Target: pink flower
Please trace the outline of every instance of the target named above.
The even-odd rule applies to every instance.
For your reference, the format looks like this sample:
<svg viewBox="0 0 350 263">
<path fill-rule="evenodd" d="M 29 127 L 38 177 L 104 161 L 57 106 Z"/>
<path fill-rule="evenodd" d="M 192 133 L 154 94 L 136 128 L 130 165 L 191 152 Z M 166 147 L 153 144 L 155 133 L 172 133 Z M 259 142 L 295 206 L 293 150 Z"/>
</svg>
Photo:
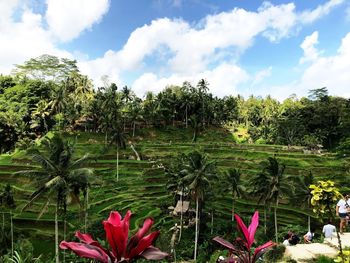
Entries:
<svg viewBox="0 0 350 263">
<path fill-rule="evenodd" d="M 70 249 L 80 257 L 88 258 L 97 260 L 103 263 L 108 263 L 129 262 L 133 259 L 139 257 L 143 257 L 149 260 L 160 260 L 169 255 L 152 246 L 159 234 L 159 230 L 146 235 L 151 228 L 154 222 L 151 218 L 147 218 L 142 226 L 135 235 L 128 239 L 129 233 L 129 225 L 131 214 L 128 210 L 123 220 L 118 211 L 112 211 L 109 216 L 108 220 L 103 221 L 104 228 L 106 233 L 106 238 L 112 251 L 107 250 L 104 248 L 88 234 L 83 234 L 77 231 L 75 235 L 82 243 L 61 241 L 60 246 L 61 249 Z"/>
<path fill-rule="evenodd" d="M 271 240 L 262 245 L 255 248 L 253 255 L 251 255 L 251 249 L 253 242 L 254 244 L 254 239 L 257 228 L 259 224 L 259 215 L 257 210 L 251 219 L 251 223 L 247 229 L 247 227 L 239 216 L 235 213 L 235 217 L 237 224 L 237 228 L 243 234 L 243 239 L 237 237 L 235 244 L 233 244 L 219 237 L 215 237 L 213 240 L 219 243 L 225 247 L 229 249 L 230 253 L 238 258 L 237 262 L 246 263 L 252 263 L 256 262 L 259 257 L 269 248 L 275 245 Z"/>
</svg>

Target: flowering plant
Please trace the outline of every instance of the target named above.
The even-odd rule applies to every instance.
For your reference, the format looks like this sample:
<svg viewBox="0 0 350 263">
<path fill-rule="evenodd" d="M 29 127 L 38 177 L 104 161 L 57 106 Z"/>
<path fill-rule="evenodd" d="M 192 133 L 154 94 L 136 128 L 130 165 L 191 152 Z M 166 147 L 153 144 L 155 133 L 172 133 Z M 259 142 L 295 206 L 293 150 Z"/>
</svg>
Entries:
<svg viewBox="0 0 350 263">
<path fill-rule="evenodd" d="M 236 238 L 235 242 L 231 243 L 219 237 L 215 237 L 213 240 L 217 242 L 222 245 L 228 249 L 230 253 L 230 257 L 228 262 L 233 263 L 235 262 L 240 263 L 253 263 L 257 261 L 259 257 L 260 257 L 265 253 L 267 249 L 275 245 L 271 240 L 262 245 L 255 248 L 254 253 L 251 252 L 251 248 L 255 240 L 254 238 L 257 228 L 259 224 L 259 214 L 257 210 L 251 219 L 251 223 L 248 228 L 246 226 L 240 217 L 236 214 L 234 215 L 237 225 L 238 231 L 242 233 L 243 238 Z"/>
<path fill-rule="evenodd" d="M 160 260 L 169 255 L 152 246 L 159 234 L 159 230 L 146 235 L 150 229 L 154 222 L 151 218 L 147 218 L 142 226 L 135 235 L 128 239 L 129 231 L 129 225 L 131 214 L 130 210 L 127 212 L 123 220 L 118 211 L 112 211 L 108 219 L 103 222 L 107 240 L 111 249 L 111 251 L 104 248 L 88 234 L 84 234 L 78 231 L 77 231 L 75 235 L 82 243 L 62 241 L 60 244 L 60 249 L 69 249 L 81 257 L 93 259 L 103 263 L 126 263 L 138 257 L 142 257 L 149 260 Z"/>
</svg>

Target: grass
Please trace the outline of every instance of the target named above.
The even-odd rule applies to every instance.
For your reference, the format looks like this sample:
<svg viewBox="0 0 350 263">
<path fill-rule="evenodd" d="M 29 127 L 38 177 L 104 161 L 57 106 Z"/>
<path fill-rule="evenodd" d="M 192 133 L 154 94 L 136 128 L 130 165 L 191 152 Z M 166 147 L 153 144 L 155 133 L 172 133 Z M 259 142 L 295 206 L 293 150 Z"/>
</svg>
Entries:
<svg viewBox="0 0 350 263">
<path fill-rule="evenodd" d="M 232 134 L 223 129 L 216 128 L 208 129 L 200 134 L 197 143 L 191 143 L 192 131 L 170 127 L 159 130 L 147 129 L 137 132 L 136 138 L 129 138 L 142 156 L 144 160 L 140 161 L 130 159 L 133 154 L 129 146 L 126 150 L 120 150 L 119 173 L 120 181 L 116 180 L 116 148 L 104 149 L 104 134 L 87 133 L 71 134 L 65 136 L 76 140 L 76 156 L 82 156 L 88 152 L 91 156 L 92 160 L 89 166 L 94 168 L 98 181 L 93 184 L 90 193 L 89 221 L 104 220 L 110 210 L 118 210 L 123 214 L 130 208 L 135 215 L 131 225 L 134 231 L 148 215 L 154 217 L 157 227 L 166 232 L 178 219 L 168 215 L 167 206 L 175 205 L 173 196 L 166 189 L 166 178 L 163 169 L 157 168 L 157 164 L 169 162 L 173 157 L 180 153 L 187 153 L 195 149 L 199 149 L 206 153 L 217 162 L 220 172 L 230 168 L 239 168 L 243 174 L 244 180 L 261 171 L 261 163 L 268 157 L 276 155 L 279 160 L 287 166 L 286 173 L 295 176 L 308 174 L 310 170 L 317 179 L 326 179 L 332 176 L 339 182 L 345 181 L 343 160 L 336 158 L 334 154 L 314 155 L 305 155 L 301 151 L 294 150 L 290 152 L 285 147 L 278 145 L 269 145 L 237 144 L 233 142 Z M 24 231 L 42 233 L 46 236 L 54 234 L 52 225 L 54 206 L 50 206 L 48 211 L 39 221 L 35 220 L 45 200 L 38 200 L 27 212 L 20 212 L 34 188 L 27 179 L 20 174 L 13 176 L 14 172 L 31 168 L 32 164 L 24 152 L 17 152 L 12 155 L 0 155 L 0 186 L 4 186 L 8 182 L 13 184 L 17 207 L 14 212 L 15 216 L 14 220 L 15 226 Z M 229 193 L 223 192 L 216 203 L 208 202 L 205 211 L 209 213 L 214 208 L 217 216 L 216 223 L 224 225 L 230 222 L 232 201 Z M 292 222 L 298 224 L 306 224 L 306 217 L 310 212 L 288 205 L 280 205 L 278 212 L 278 217 L 280 225 L 286 225 Z M 237 200 L 236 205 L 236 211 L 244 216 L 249 216 L 257 208 L 261 210 L 262 206 L 251 200 Z M 82 223 L 76 216 L 79 211 L 79 206 L 69 206 L 71 227 L 70 231 L 77 230 L 73 227 Z"/>
</svg>

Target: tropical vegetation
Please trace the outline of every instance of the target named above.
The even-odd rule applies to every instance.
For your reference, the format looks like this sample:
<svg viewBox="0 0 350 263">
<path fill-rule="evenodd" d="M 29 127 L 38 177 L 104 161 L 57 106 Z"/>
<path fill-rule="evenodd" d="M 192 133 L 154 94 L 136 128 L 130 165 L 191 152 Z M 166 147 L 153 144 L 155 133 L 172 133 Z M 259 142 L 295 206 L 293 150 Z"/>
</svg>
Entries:
<svg viewBox="0 0 350 263">
<path fill-rule="evenodd" d="M 197 85 L 186 82 L 179 86 L 168 86 L 158 93 L 149 92 L 141 98 L 128 86 L 119 87 L 106 76 L 102 78 L 103 85 L 96 87 L 89 78 L 79 71 L 76 61 L 44 55 L 15 66 L 12 75 L 0 75 L 0 220 L 2 260 L 24 260 L 41 262 L 81 260 L 64 250 L 78 248 L 77 254 L 104 262 L 130 260 L 140 256 L 150 258 L 148 252 L 156 252 L 154 246 L 147 250 L 138 247 L 153 224 L 161 232 L 155 245 L 169 254 L 167 260 L 193 259 L 199 262 L 205 262 L 220 249 L 212 240 L 216 236 L 222 236 L 226 239 L 235 239 L 237 232 L 230 222 L 236 221 L 245 239 L 244 221 L 257 209 L 264 215 L 259 221 L 264 227 L 256 232 L 256 243 L 264 243 L 270 240 L 280 242 L 286 226 L 293 222 L 297 228 L 306 231 L 312 226 L 321 226 L 325 217 L 319 212 L 333 206 L 339 195 L 334 195 L 327 205 L 321 202 L 321 194 L 326 192 L 318 181 L 332 180 L 336 191 L 348 191 L 350 140 L 350 105 L 348 99 L 329 95 L 327 88 L 311 89 L 308 97 L 298 98 L 293 95 L 283 101 L 274 100 L 271 96 L 263 97 L 232 95 L 220 99 L 209 92 L 209 82 L 199 79 Z M 242 246 L 246 259 L 255 260 L 260 254 L 250 254 L 251 239 L 250 235 Z M 114 211 L 104 225 L 108 242 L 103 242 L 105 234 L 100 228 L 101 221 L 114 209 L 126 214 L 126 220 Z M 25 254 L 16 244 L 23 241 L 32 242 L 33 252 Z M 58 244 L 63 240 L 71 240 L 77 229 L 85 230 L 76 234 L 82 243 L 63 242 L 59 251 Z M 112 240 L 111 232 L 126 242 L 121 245 Z M 127 223 L 129 232 L 113 231 Z M 132 210 L 137 216 L 131 219 L 128 210 Z M 48 241 L 48 247 L 42 248 L 43 240 Z M 258 217 L 256 212 L 253 217 L 256 227 Z M 179 232 L 173 227 L 175 223 L 180 225 Z M 225 243 L 233 255 L 233 247 Z M 138 231 L 143 219 L 145 224 Z"/>
</svg>

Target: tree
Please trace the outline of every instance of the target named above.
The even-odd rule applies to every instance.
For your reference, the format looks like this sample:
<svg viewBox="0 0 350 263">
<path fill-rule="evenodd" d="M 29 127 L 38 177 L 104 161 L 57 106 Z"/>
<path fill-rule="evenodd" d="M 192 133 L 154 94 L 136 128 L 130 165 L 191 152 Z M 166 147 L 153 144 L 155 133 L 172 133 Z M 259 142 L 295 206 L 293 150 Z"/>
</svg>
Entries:
<svg viewBox="0 0 350 263">
<path fill-rule="evenodd" d="M 308 209 L 311 209 L 311 200 L 312 196 L 310 186 L 311 185 L 315 183 L 315 179 L 311 171 L 306 175 L 301 177 L 298 177 L 298 179 L 296 182 L 296 192 L 294 196 L 295 201 L 298 205 L 300 208 L 300 204 Z M 309 214 L 308 215 L 308 231 L 310 231 L 311 227 L 311 218 Z"/>
<path fill-rule="evenodd" d="M 40 101 L 39 101 L 35 109 L 33 109 L 32 114 L 33 117 L 32 122 L 31 128 L 41 127 L 41 123 L 43 122 L 44 128 L 47 134 L 48 130 L 47 119 L 48 118 L 50 114 L 49 105 L 46 101 L 42 100 Z"/>
<path fill-rule="evenodd" d="M 77 61 L 64 58 L 60 59 L 54 56 L 45 54 L 36 58 L 32 58 L 27 61 L 26 60 L 22 66 L 18 64 L 14 66 L 16 67 L 13 71 L 14 74 L 21 79 L 26 78 L 46 80 L 52 80 L 56 82 L 59 82 L 63 80 L 73 72 L 79 72 L 77 65 L 76 66 Z"/>
<path fill-rule="evenodd" d="M 265 173 L 267 176 L 267 181 L 269 192 L 268 190 L 267 200 L 271 200 L 274 204 L 274 215 L 275 233 L 275 237 L 277 243 L 278 241 L 278 230 L 277 211 L 279 203 L 281 197 L 291 196 L 294 189 L 293 178 L 294 177 L 284 174 L 285 168 L 285 164 L 280 164 L 276 157 L 269 157 L 267 162 L 263 163 L 263 169 L 262 173 Z"/>
<path fill-rule="evenodd" d="M 7 184 L 4 188 L 4 189 L 0 194 L 0 206 L 4 205 L 5 206 L 12 209 L 16 207 L 13 194 L 12 189 L 10 184 Z"/>
<path fill-rule="evenodd" d="M 181 154 L 177 156 L 175 160 L 170 163 L 170 165 L 167 165 L 165 169 L 165 173 L 169 179 L 168 178 L 167 185 L 167 189 L 172 190 L 176 196 L 179 192 L 180 194 L 181 209 L 180 218 L 180 230 L 179 235 L 178 242 L 180 242 L 182 236 L 183 224 L 183 200 L 184 194 L 186 190 L 184 178 L 186 170 L 183 169 L 184 161 L 184 159 L 187 157 L 183 154 Z"/>
<path fill-rule="evenodd" d="M 115 128 L 113 129 L 111 138 L 110 142 L 110 146 L 111 144 L 115 144 L 117 149 L 117 182 L 119 179 L 119 149 L 125 149 L 126 147 L 126 142 L 125 135 L 120 125 L 116 124 Z"/>
<path fill-rule="evenodd" d="M 11 76 L 8 76 L 0 74 L 0 94 L 3 94 L 6 89 L 9 88 L 10 88 L 16 85 L 15 81 L 14 80 Z"/>
<path fill-rule="evenodd" d="M 267 212 L 270 208 L 270 204 L 271 200 L 268 197 L 270 193 L 270 188 L 267 182 L 268 182 L 268 175 L 265 173 L 260 172 L 260 173 L 254 175 L 250 178 L 248 182 L 249 192 L 250 195 L 258 198 L 258 203 L 262 203 L 264 208 L 264 230 L 265 236 L 267 233 Z"/>
<path fill-rule="evenodd" d="M 197 253 L 199 230 L 199 220 L 202 208 L 202 204 L 204 201 L 205 193 L 210 185 L 210 180 L 213 180 L 216 176 L 216 165 L 214 161 L 209 161 L 207 156 L 197 151 L 194 151 L 185 156 L 185 162 L 183 166 L 185 176 L 183 177 L 183 181 L 187 184 L 193 199 L 196 201 L 196 221 L 195 238 L 194 261 L 197 257 Z"/>
<path fill-rule="evenodd" d="M 334 182 L 330 180 L 326 181 L 319 181 L 315 184 L 310 185 L 311 193 L 312 196 L 311 200 L 311 204 L 313 207 L 313 211 L 320 216 L 323 216 L 324 214 L 328 214 L 328 218 L 332 218 L 334 222 L 334 216 L 335 212 L 333 207 L 334 207 L 335 202 L 343 197 L 336 186 Z M 341 258 L 343 263 L 345 262 L 342 248 L 341 239 L 339 234 L 339 230 L 337 227 L 337 236 L 340 253 Z"/>
<path fill-rule="evenodd" d="M 118 102 L 117 91 L 117 87 L 113 82 L 106 90 L 104 94 L 101 107 L 102 107 L 103 119 L 103 124 L 105 131 L 105 143 L 107 146 L 108 138 L 108 133 L 110 129 L 111 125 L 119 125 L 120 119 L 121 121 L 119 109 L 120 104 Z"/>
<path fill-rule="evenodd" d="M 31 153 L 32 160 L 37 166 L 37 168 L 18 172 L 34 179 L 37 184 L 37 190 L 33 192 L 28 203 L 23 207 L 23 211 L 30 206 L 36 200 L 40 197 L 45 197 L 46 201 L 38 217 L 39 219 L 48 208 L 50 203 L 54 201 L 56 205 L 55 216 L 55 226 L 56 262 L 59 262 L 58 247 L 58 216 L 59 212 L 62 212 L 65 219 L 68 197 L 71 196 L 74 200 L 80 204 L 80 200 L 79 196 L 81 192 L 84 194 L 89 186 L 89 179 L 94 172 L 88 168 L 84 168 L 84 164 L 89 160 L 87 155 L 75 160 L 73 158 L 74 147 L 73 147 L 72 143 L 63 140 L 61 135 L 55 134 L 53 137 L 44 142 L 44 143 L 48 150 L 48 154 L 37 150 Z"/>
<path fill-rule="evenodd" d="M 241 183 L 241 174 L 239 170 L 237 169 L 230 169 L 226 172 L 226 176 L 227 180 L 232 196 L 232 221 L 234 221 L 235 205 L 235 199 L 241 197 L 243 192 L 244 192 L 244 188 L 242 184 Z"/>
</svg>

